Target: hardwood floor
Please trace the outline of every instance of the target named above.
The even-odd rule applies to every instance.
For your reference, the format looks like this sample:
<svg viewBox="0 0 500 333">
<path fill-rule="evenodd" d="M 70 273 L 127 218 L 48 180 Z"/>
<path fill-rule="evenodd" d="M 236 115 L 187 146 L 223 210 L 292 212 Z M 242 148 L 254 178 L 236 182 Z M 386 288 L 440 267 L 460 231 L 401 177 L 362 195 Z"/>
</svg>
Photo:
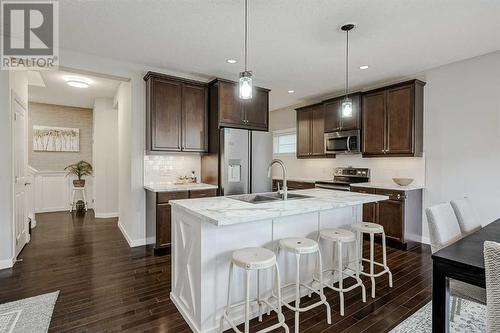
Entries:
<svg viewBox="0 0 500 333">
<path fill-rule="evenodd" d="M 169 298 L 170 280 L 170 256 L 154 257 L 151 249 L 146 247 L 130 248 L 118 228 L 116 219 L 94 219 L 93 214 L 90 210 L 85 217 L 72 215 L 66 212 L 37 214 L 37 227 L 33 230 L 31 242 L 19 256 L 24 261 L 17 263 L 13 269 L 0 270 L 0 304 L 7 302 L 60 290 L 50 327 L 50 332 L 191 332 Z M 309 333 L 322 332 L 386 332 L 431 300 L 432 267 L 429 246 L 424 246 L 407 252 L 388 248 L 388 262 L 394 277 L 394 288 L 389 288 L 387 277 L 377 279 L 377 297 L 373 300 L 369 295 L 369 279 L 365 284 L 367 288 L 367 303 L 362 303 L 359 288 L 347 294 L 345 300 L 345 317 L 339 315 L 338 294 L 330 290 L 325 291 L 332 308 L 332 325 L 327 325 L 323 306 L 301 314 L 300 331 Z M 251 331 L 261 328 L 276 316 L 264 316 L 264 323 L 252 321 Z M 288 326 L 293 330 L 294 322 L 292 312 L 284 309 Z M 305 297 L 302 301 L 305 306 L 318 299 Z M 379 259 L 382 253 L 376 252 Z"/>
</svg>

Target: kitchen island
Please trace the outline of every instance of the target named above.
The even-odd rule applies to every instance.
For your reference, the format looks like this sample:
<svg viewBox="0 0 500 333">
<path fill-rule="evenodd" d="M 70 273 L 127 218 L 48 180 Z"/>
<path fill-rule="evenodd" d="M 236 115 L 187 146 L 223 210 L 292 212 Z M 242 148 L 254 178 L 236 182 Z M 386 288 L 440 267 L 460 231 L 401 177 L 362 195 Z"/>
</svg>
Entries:
<svg viewBox="0 0 500 333">
<path fill-rule="evenodd" d="M 277 240 L 288 237 L 306 237 L 317 240 L 319 229 L 345 226 L 362 221 L 362 204 L 387 200 L 387 196 L 320 189 L 309 189 L 290 192 L 291 196 L 298 194 L 306 197 L 255 203 L 236 200 L 238 196 L 232 197 L 219 197 L 171 201 L 172 209 L 172 282 L 171 299 L 174 303 L 194 332 L 217 332 L 220 317 L 226 304 L 229 265 L 233 250 L 249 247 L 264 247 L 277 251 Z M 278 257 L 282 282 L 292 281 L 295 276 L 295 257 L 281 253 Z M 244 299 L 244 271 L 236 268 L 233 283 L 232 300 L 236 302 Z M 301 275 L 305 281 L 311 281 L 315 263 L 315 256 L 305 257 L 301 265 Z M 265 295 L 270 293 L 272 286 L 272 270 L 261 272 L 261 289 Z M 332 247 L 321 243 L 324 267 L 331 267 L 333 262 Z M 237 324 L 243 322 L 243 307 L 232 312 L 231 316 Z M 283 294 L 285 301 L 291 301 L 293 289 Z M 253 277 L 252 294 L 256 291 L 256 279 Z M 252 308 L 252 317 L 257 316 L 256 308 Z M 351 249 L 343 255 L 355 253 Z"/>
</svg>

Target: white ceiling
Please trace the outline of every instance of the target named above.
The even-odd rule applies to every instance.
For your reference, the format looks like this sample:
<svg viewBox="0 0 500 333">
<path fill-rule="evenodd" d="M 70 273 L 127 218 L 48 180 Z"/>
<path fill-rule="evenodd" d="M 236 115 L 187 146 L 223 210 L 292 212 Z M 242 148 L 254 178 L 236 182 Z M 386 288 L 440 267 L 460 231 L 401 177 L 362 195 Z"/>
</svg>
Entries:
<svg viewBox="0 0 500 333">
<path fill-rule="evenodd" d="M 351 35 L 351 81 L 353 86 L 360 87 L 382 81 L 396 80 L 430 68 L 495 51 L 500 49 L 500 1 L 495 0 L 280 0 L 249 0 L 249 69 L 253 70 L 256 84 L 272 89 L 270 103 L 272 109 L 298 103 L 302 99 L 344 89 L 344 75 L 345 33 L 338 32 L 337 27 L 345 22 L 356 22 L 359 26 Z M 62 48 L 194 74 L 236 79 L 243 66 L 243 0 L 114 0 L 86 1 L 68 0 L 60 2 L 60 44 Z M 240 60 L 237 64 L 231 65 L 224 62 L 228 57 Z M 357 68 L 365 64 L 371 67 L 363 72 Z M 295 94 L 287 94 L 290 89 L 295 90 Z"/>
<path fill-rule="evenodd" d="M 45 83 L 45 87 L 33 85 L 30 81 L 29 92 L 29 101 L 43 103 L 69 106 L 87 108 L 93 108 L 95 98 L 107 97 L 108 98 L 113 98 L 121 81 L 88 75 L 85 75 L 62 71 L 53 71 L 41 70 L 39 72 L 42 78 Z M 88 88 L 77 88 L 66 85 L 66 77 L 79 77 L 90 83 Z"/>
</svg>

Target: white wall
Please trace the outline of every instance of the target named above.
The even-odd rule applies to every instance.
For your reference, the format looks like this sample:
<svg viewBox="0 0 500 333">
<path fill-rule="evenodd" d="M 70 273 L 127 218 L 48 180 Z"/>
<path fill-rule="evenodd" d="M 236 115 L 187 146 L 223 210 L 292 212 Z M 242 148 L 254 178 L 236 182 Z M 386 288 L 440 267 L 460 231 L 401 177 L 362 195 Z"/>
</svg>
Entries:
<svg viewBox="0 0 500 333">
<path fill-rule="evenodd" d="M 110 98 L 96 98 L 94 103 L 93 114 L 93 156 L 94 178 L 94 209 L 96 218 L 103 218 L 118 217 L 118 195 L 119 191 L 118 186 L 119 171 L 118 164 L 118 110 L 113 106 L 114 101 Z"/>
<path fill-rule="evenodd" d="M 424 143 L 427 163 L 426 170 L 426 187 L 424 203 L 425 207 L 465 196 L 470 196 L 484 225 L 500 217 L 500 179 L 498 175 L 500 170 L 500 52 L 482 56 L 436 68 L 423 74 L 423 79 L 428 83 L 425 87 L 425 110 Z M 427 236 L 427 223 L 424 222 L 424 236 Z"/>
<path fill-rule="evenodd" d="M 347 167 L 347 166 L 371 168 L 371 181 L 383 183 L 392 182 L 392 177 L 409 177 L 415 179 L 414 184 L 424 184 L 425 180 L 425 158 L 362 158 L 361 155 L 339 155 L 333 159 L 297 159 L 295 155 L 276 155 L 273 157 L 282 159 L 287 164 L 288 178 L 298 180 L 327 180 L 333 178 L 333 169 L 336 167 Z M 270 112 L 270 130 L 272 131 L 296 128 L 296 105 L 285 108 Z M 273 177 L 281 178 L 281 169 L 277 166 L 273 166 Z"/>
</svg>

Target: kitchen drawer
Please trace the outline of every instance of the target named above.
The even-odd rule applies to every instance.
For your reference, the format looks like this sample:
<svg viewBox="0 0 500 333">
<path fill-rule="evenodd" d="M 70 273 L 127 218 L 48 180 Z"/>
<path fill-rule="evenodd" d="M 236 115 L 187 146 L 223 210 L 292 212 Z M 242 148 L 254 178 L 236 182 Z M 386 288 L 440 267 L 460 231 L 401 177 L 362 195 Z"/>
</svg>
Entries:
<svg viewBox="0 0 500 333">
<path fill-rule="evenodd" d="M 217 189 L 207 189 L 205 190 L 193 190 L 189 191 L 189 198 L 193 199 L 196 198 L 213 197 L 217 196 Z"/>
<path fill-rule="evenodd" d="M 353 192 L 369 194 L 376 194 L 376 190 L 374 188 L 360 187 L 355 187 L 351 186 L 350 191 Z"/>
<path fill-rule="evenodd" d="M 174 192 L 158 192 L 157 195 L 157 203 L 160 204 L 167 203 L 171 200 L 188 199 L 189 195 L 188 191 L 178 191 Z"/>
<path fill-rule="evenodd" d="M 382 195 L 389 196 L 390 200 L 396 200 L 403 201 L 406 199 L 406 195 L 404 191 L 393 190 L 385 189 L 376 189 L 376 192 L 374 192 L 378 195 Z"/>
</svg>

